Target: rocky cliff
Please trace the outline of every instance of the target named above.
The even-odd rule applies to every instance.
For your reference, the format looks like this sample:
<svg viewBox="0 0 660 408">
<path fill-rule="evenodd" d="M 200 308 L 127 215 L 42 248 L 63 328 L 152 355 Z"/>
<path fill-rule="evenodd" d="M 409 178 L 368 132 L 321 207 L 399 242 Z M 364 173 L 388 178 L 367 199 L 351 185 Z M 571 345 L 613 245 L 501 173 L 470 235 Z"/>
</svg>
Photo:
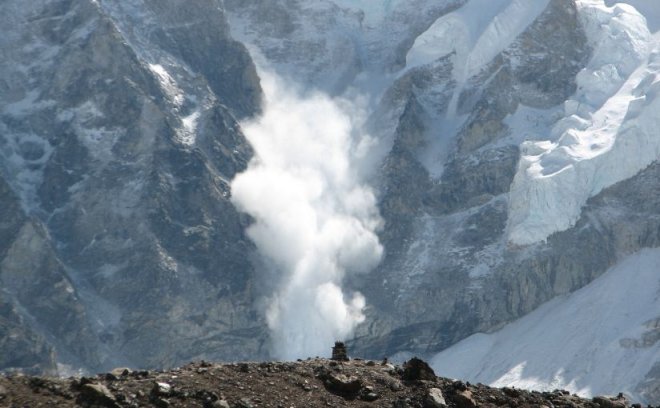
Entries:
<svg viewBox="0 0 660 408">
<path fill-rule="evenodd" d="M 228 359 L 258 355 L 263 331 L 253 312 L 252 286 L 251 245 L 243 234 L 244 220 L 229 202 L 228 180 L 248 162 L 252 151 L 242 135 L 236 120 L 259 112 L 260 88 L 255 68 L 244 46 L 231 39 L 222 9 L 213 1 L 199 3 L 143 1 L 126 2 L 68 1 L 12 1 L 1 4 L 4 37 L 0 45 L 4 57 L 0 71 L 1 101 L 0 121 L 3 217 L 0 277 L 7 330 L 26 333 L 7 343 L 2 354 L 15 356 L 3 367 L 21 368 L 41 364 L 53 370 L 50 348 L 56 350 L 58 363 L 95 369 L 121 363 L 150 366 L 168 365 L 191 356 L 213 355 Z M 247 338 L 255 344 L 245 348 Z"/>
</svg>

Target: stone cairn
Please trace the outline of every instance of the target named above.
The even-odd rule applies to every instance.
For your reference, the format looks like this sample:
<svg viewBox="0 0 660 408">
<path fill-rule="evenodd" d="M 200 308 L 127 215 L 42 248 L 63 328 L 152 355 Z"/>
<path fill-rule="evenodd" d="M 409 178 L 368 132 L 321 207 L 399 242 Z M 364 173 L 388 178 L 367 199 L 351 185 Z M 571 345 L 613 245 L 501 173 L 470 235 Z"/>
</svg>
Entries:
<svg viewBox="0 0 660 408">
<path fill-rule="evenodd" d="M 337 341 L 332 349 L 332 357 L 331 359 L 335 361 L 349 361 L 349 357 L 348 356 L 346 347 L 344 343 L 343 342 L 339 342 Z"/>
</svg>

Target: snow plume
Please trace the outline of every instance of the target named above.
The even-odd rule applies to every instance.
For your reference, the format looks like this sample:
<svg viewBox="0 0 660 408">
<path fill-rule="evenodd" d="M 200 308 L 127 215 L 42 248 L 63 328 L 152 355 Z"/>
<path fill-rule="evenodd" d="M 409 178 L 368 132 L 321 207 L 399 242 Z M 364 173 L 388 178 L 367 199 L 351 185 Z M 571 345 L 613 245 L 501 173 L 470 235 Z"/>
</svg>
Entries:
<svg viewBox="0 0 660 408">
<path fill-rule="evenodd" d="M 348 339 L 358 324 L 364 321 L 365 298 L 359 293 L 346 294 L 340 286 L 346 274 L 366 272 L 375 267 L 380 259 L 383 251 L 375 232 L 381 224 L 374 194 L 361 180 L 359 167 L 373 139 L 361 132 L 360 109 L 356 104 L 317 93 L 307 94 L 292 90 L 274 75 L 262 73 L 262 84 L 266 98 L 263 116 L 242 125 L 244 133 L 255 150 L 255 156 L 244 173 L 238 175 L 232 183 L 233 203 L 256 220 L 246 232 L 257 246 L 267 265 L 275 271 L 275 291 L 269 299 L 265 314 L 271 333 L 275 358 L 290 359 L 327 354 L 334 341 Z"/>
</svg>

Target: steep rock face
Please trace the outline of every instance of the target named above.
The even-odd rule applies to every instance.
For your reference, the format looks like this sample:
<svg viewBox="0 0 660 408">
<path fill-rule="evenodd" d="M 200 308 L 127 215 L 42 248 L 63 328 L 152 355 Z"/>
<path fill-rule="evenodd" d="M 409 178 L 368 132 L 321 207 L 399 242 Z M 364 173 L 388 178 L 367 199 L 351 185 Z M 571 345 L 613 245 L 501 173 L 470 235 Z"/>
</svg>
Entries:
<svg viewBox="0 0 660 408">
<path fill-rule="evenodd" d="M 52 347 L 49 346 L 42 336 L 29 328 L 21 315 L 10 302 L 6 301 L 4 297 L 0 299 L 0 347 L 3 351 L 3 355 L 0 363 L 3 367 L 13 367 L 20 368 L 23 372 L 34 373 L 57 374 L 56 362 Z"/>
<path fill-rule="evenodd" d="M 467 116 L 456 137 L 456 152 L 448 164 L 437 191 L 438 201 L 450 206 L 449 210 L 461 203 L 470 204 L 470 199 L 484 194 L 494 196 L 508 191 L 517 165 L 518 151 L 511 148 L 511 143 L 496 143 L 507 136 L 518 137 L 504 121 L 507 116 L 512 115 L 522 106 L 539 109 L 547 109 L 563 103 L 576 89 L 575 76 L 586 64 L 590 56 L 590 49 L 578 18 L 575 5 L 570 1 L 552 1 L 544 12 L 506 49 L 476 76 L 470 79 L 458 96 L 457 114 Z M 481 183 L 468 179 L 474 173 L 485 176 Z"/>
<path fill-rule="evenodd" d="M 12 280 L 12 272 L 7 273 L 2 266 L 0 278 L 3 284 L 0 293 L 0 347 L 3 352 L 0 362 L 0 367 L 19 367 L 35 373 L 42 372 L 54 373 L 56 369 L 55 360 L 52 355 L 52 349 L 45 340 L 35 329 L 30 327 L 17 309 L 18 303 L 17 297 L 26 293 L 16 293 L 5 283 Z M 0 253 L 4 262 L 8 257 L 8 252 L 15 253 L 15 247 L 21 245 L 15 242 L 23 227 L 28 228 L 29 222 L 23 214 L 19 204 L 17 198 L 3 179 L 0 179 L 0 199 L 2 203 L 0 217 Z M 24 271 L 31 275 L 35 272 L 29 263 L 16 268 L 19 274 Z M 15 283 L 23 287 L 31 285 L 31 281 L 22 279 L 23 283 Z M 61 308 L 55 312 L 61 312 Z"/>
<path fill-rule="evenodd" d="M 124 2 L 105 0 L 100 2 L 103 11 L 107 13 L 136 53 L 147 62 L 158 60 L 174 65 L 175 76 L 183 77 L 170 85 L 176 85 L 186 93 L 196 94 L 187 88 L 208 86 L 224 105 L 230 108 L 233 114 L 240 118 L 253 115 L 260 109 L 261 91 L 252 61 L 244 46 L 230 37 L 229 28 L 222 3 L 215 0 L 203 0 L 191 6 L 189 2 L 174 0 L 165 2 L 150 0 L 135 0 Z M 195 76 L 201 77 L 195 82 Z"/>
<path fill-rule="evenodd" d="M 63 348 L 63 357 L 78 363 L 98 364 L 99 358 L 97 347 L 85 309 L 67 276 L 66 268 L 61 263 L 52 247 L 47 233 L 39 223 L 26 222 L 17 235 L 11 247 L 7 252 L 1 264 L 3 288 L 12 295 L 17 303 L 35 320 L 35 324 L 39 331 L 45 331 L 46 335 Z"/>
<path fill-rule="evenodd" d="M 252 1 L 230 0 L 225 2 L 230 18 L 232 32 L 237 38 L 253 47 L 253 53 L 264 68 L 276 71 L 280 75 L 304 87 L 316 88 L 334 95 L 343 93 L 350 85 L 366 83 L 381 75 L 397 71 L 404 66 L 406 53 L 418 35 L 425 31 L 434 20 L 464 4 L 466 0 L 372 2 L 365 8 L 356 7 L 357 3 L 349 1 L 316 0 L 310 1 Z"/>
<path fill-rule="evenodd" d="M 3 367 L 25 368 L 29 371 L 44 370 L 53 373 L 56 367 L 52 349 L 52 341 L 62 345 L 67 359 L 78 364 L 88 361 L 94 363 L 98 362 L 95 343 L 85 310 L 52 246 L 46 230 L 38 219 L 25 216 L 14 193 L 5 182 L 0 180 L 0 193 L 3 205 L 2 216 L 2 240 L 0 274 L 3 330 L 5 334 L 2 351 L 5 356 Z"/>
<path fill-rule="evenodd" d="M 504 236 L 507 217 L 507 193 L 516 170 L 519 153 L 514 132 L 505 120 L 522 106 L 545 109 L 558 105 L 575 90 L 574 76 L 587 62 L 590 50 L 578 20 L 575 5 L 569 1 L 553 1 L 528 28 L 477 75 L 462 84 L 456 80 L 454 64 L 459 61 L 450 54 L 427 65 L 414 68 L 387 92 L 383 103 L 401 112 L 394 137 L 394 146 L 385 163 L 387 177 L 382 182 L 384 192 L 381 210 L 387 222 L 383 238 L 387 248 L 387 257 L 372 277 L 356 285 L 379 300 L 373 313 L 374 321 L 383 320 L 383 338 L 374 333 L 379 324 L 366 328 L 364 351 L 386 354 L 405 349 L 427 351 L 444 348 L 473 330 L 486 330 L 527 312 L 553 296 L 552 285 L 536 288 L 539 293 L 517 294 L 526 283 L 510 281 L 509 270 L 514 279 L 528 280 L 531 274 L 516 266 L 523 259 L 539 260 L 533 250 L 508 248 Z M 407 201 L 396 206 L 390 205 L 392 192 L 395 197 L 406 197 Z M 547 77 L 537 74 L 547 65 L 554 67 Z M 416 118 L 411 120 L 411 105 L 419 105 L 414 111 Z M 406 143 L 411 137 L 421 140 L 415 144 Z M 432 81 L 410 80 L 432 76 Z M 410 191 L 399 194 L 402 184 Z M 375 295 L 384 290 L 389 296 Z M 579 280 L 584 284 L 589 278 Z"/>
<path fill-rule="evenodd" d="M 4 179 L 17 195 L 11 217 L 4 217 L 0 277 L 17 308 L 9 309 L 5 318 L 15 322 L 12 311 L 18 310 L 56 351 L 59 362 L 94 369 L 122 363 L 143 366 L 171 365 L 200 355 L 229 359 L 259 355 L 262 326 L 254 316 L 249 258 L 252 246 L 243 236 L 244 222 L 229 202 L 228 180 L 247 165 L 251 152 L 235 120 L 259 111 L 260 89 L 254 66 L 244 47 L 230 38 L 220 3 L 209 1 L 190 6 L 182 2 L 61 1 L 51 2 L 5 2 L 1 7 L 3 24 L 11 35 L 0 43 L 4 56 L 0 80 L 4 89 L 0 119 Z M 4 366 L 20 368 L 24 364 L 18 361 Z M 4 220 L 23 220 L 14 225 Z"/>
</svg>

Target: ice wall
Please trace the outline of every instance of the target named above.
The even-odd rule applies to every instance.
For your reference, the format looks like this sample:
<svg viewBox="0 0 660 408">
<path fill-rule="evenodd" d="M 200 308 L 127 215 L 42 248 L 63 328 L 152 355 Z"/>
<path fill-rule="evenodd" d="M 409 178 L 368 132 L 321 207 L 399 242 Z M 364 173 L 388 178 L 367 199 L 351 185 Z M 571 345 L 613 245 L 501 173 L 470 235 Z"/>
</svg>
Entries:
<svg viewBox="0 0 660 408">
<path fill-rule="evenodd" d="M 508 239 L 512 244 L 525 245 L 544 240 L 552 233 L 569 228 L 576 222 L 587 199 L 605 188 L 634 175 L 660 157 L 660 138 L 656 136 L 660 125 L 660 102 L 656 96 L 660 87 L 660 59 L 656 42 L 648 31 L 644 18 L 632 6 L 620 5 L 608 8 L 600 1 L 585 0 L 578 2 L 579 13 L 594 52 L 590 63 L 577 76 L 577 93 L 564 104 L 564 118 L 557 122 L 546 141 L 525 142 L 521 145 L 522 157 L 510 191 L 510 212 L 508 224 Z"/>
</svg>

